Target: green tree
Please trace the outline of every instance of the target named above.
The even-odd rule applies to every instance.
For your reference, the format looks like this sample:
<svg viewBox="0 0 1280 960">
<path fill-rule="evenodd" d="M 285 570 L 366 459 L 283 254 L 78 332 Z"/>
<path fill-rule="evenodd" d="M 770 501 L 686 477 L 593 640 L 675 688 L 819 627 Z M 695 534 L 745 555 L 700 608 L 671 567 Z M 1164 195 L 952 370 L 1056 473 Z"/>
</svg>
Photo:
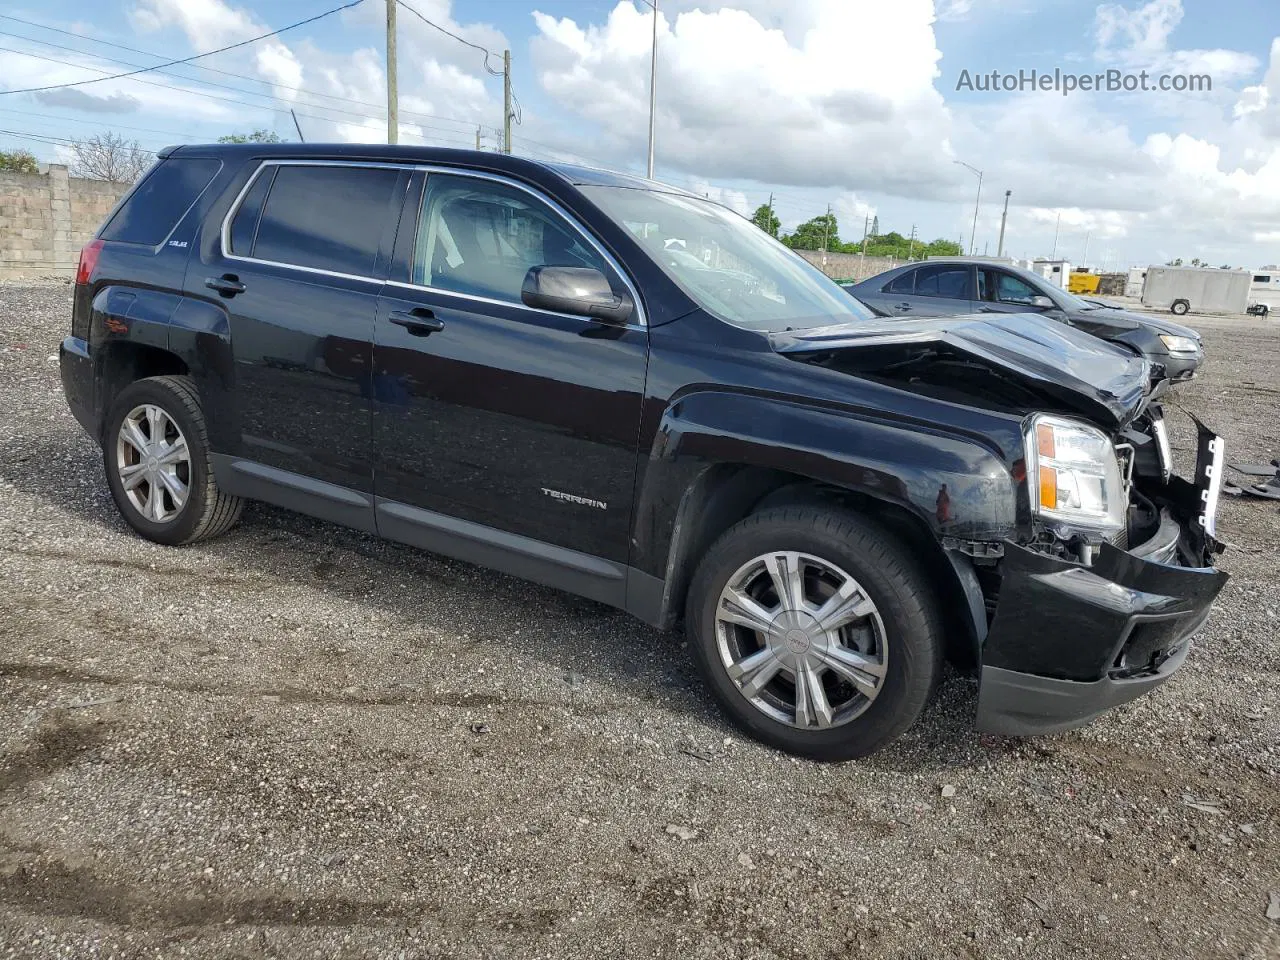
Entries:
<svg viewBox="0 0 1280 960">
<path fill-rule="evenodd" d="M 38 161 L 34 155 L 26 150 L 19 149 L 11 152 L 0 151 L 0 170 L 5 170 L 22 173 L 39 173 Z"/>
<path fill-rule="evenodd" d="M 775 238 L 778 237 L 781 224 L 780 220 L 773 212 L 770 206 L 762 203 L 756 210 L 752 217 L 752 222 Z"/>
<path fill-rule="evenodd" d="M 248 134 L 235 133 L 222 136 L 217 139 L 218 143 L 238 144 L 249 143 L 281 143 L 281 137 L 273 131 L 262 129 L 257 129 Z"/>
<path fill-rule="evenodd" d="M 834 214 L 823 214 L 799 225 L 793 233 L 782 237 L 783 242 L 794 249 L 805 250 L 840 250 L 841 246 L 838 235 L 837 219 Z"/>
<path fill-rule="evenodd" d="M 961 256 L 963 252 L 959 243 L 954 241 L 939 238 L 917 250 L 916 256 L 922 258 L 930 256 Z"/>
</svg>

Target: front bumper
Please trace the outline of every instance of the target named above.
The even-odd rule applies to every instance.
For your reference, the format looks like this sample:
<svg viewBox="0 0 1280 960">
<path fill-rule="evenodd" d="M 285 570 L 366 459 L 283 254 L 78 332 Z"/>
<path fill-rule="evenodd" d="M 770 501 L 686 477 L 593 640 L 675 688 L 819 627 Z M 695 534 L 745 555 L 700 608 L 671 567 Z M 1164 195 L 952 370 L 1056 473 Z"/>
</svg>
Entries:
<svg viewBox="0 0 1280 960">
<path fill-rule="evenodd" d="M 1202 354 L 1197 353 L 1193 355 L 1183 354 L 1171 354 L 1164 360 L 1165 374 L 1169 381 L 1175 383 L 1185 382 L 1193 379 L 1203 358 Z"/>
<path fill-rule="evenodd" d="M 1191 638 L 1202 626 L 1228 575 L 1207 564 L 1213 552 L 1213 501 L 1204 495 L 1211 487 L 1212 467 L 1202 454 L 1195 484 L 1173 477 L 1157 533 L 1130 552 L 1104 543 L 1090 567 L 1006 542 L 999 598 L 994 619 L 983 647 L 977 725 L 983 731 L 1017 736 L 1052 733 L 1081 726 L 1111 708 L 1135 698 L 1166 681 L 1186 661 Z"/>
</svg>

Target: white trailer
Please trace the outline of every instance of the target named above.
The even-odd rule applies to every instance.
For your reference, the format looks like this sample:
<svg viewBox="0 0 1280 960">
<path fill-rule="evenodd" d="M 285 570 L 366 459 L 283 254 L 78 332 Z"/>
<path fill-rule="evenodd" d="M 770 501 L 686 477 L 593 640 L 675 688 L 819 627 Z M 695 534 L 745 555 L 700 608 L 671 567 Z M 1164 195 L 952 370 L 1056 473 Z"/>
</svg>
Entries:
<svg viewBox="0 0 1280 960">
<path fill-rule="evenodd" d="M 1280 311 L 1280 266 L 1265 266 L 1253 272 L 1250 294 L 1249 312 L 1263 316 Z"/>
<path fill-rule="evenodd" d="M 1193 267 L 1152 266 L 1147 268 L 1142 297 L 1142 304 L 1155 308 L 1169 310 L 1179 316 L 1193 310 L 1199 312 L 1244 314 L 1248 306 L 1252 274 L 1248 271 Z"/>
</svg>

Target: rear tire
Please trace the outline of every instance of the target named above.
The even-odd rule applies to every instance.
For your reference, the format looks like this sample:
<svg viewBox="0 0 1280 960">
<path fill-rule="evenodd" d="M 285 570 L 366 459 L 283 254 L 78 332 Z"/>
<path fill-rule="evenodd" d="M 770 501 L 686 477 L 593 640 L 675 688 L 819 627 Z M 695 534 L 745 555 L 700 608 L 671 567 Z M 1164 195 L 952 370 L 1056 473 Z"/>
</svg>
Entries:
<svg viewBox="0 0 1280 960">
<path fill-rule="evenodd" d="M 1180 299 L 1173 302 L 1170 309 L 1173 314 L 1180 316 L 1186 315 L 1190 309 L 1190 303 L 1186 300 Z"/>
<path fill-rule="evenodd" d="M 136 381 L 118 393 L 105 424 L 102 448 L 105 472 L 115 503 L 128 524 L 144 538 L 167 545 L 183 545 L 221 535 L 239 520 L 244 500 L 220 492 L 210 465 L 210 448 L 205 421 L 194 382 L 187 376 L 161 376 Z"/>
<path fill-rule="evenodd" d="M 838 508 L 794 506 L 766 510 L 742 520 L 718 539 L 698 566 L 688 594 L 686 623 L 689 643 L 704 680 L 727 713 L 748 735 L 785 751 L 827 761 L 861 758 L 881 749 L 911 726 L 929 701 L 941 670 L 943 637 L 936 590 L 900 540 L 869 519 Z M 786 573 L 791 567 L 801 570 L 795 579 Z M 766 630 L 748 625 L 768 621 Z"/>
</svg>

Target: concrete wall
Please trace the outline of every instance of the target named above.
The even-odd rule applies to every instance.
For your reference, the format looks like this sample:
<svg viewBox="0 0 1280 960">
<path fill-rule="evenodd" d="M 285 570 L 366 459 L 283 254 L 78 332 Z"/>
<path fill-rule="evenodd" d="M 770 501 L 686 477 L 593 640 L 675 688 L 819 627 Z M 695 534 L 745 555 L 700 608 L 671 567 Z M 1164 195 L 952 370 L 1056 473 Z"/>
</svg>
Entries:
<svg viewBox="0 0 1280 960">
<path fill-rule="evenodd" d="M 847 279 L 862 280 L 905 263 L 906 261 L 883 257 L 868 257 L 864 258 L 857 254 L 833 253 L 823 253 L 819 251 L 795 251 L 828 276 L 837 279 Z"/>
<path fill-rule="evenodd" d="M 91 238 L 120 197 L 131 185 L 69 177 L 66 166 L 50 165 L 45 173 L 31 174 L 0 171 L 0 278 L 74 274 L 80 248 Z"/>
</svg>

